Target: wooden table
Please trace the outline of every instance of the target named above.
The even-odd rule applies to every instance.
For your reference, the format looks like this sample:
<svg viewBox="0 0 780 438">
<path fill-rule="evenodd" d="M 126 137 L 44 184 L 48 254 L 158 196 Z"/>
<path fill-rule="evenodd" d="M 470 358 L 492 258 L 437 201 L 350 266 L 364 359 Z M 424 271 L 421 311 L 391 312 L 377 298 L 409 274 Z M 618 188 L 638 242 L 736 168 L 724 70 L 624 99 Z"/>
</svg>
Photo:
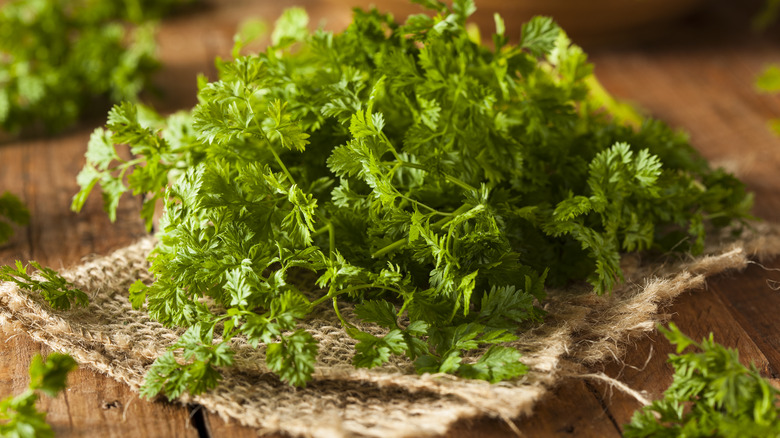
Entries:
<svg viewBox="0 0 780 438">
<path fill-rule="evenodd" d="M 756 34 L 748 30 L 750 19 L 763 2 L 712 1 L 699 13 L 661 31 L 653 42 L 590 49 L 597 73 L 606 88 L 620 98 L 632 101 L 653 115 L 689 132 L 693 143 L 710 161 L 736 172 L 756 194 L 755 214 L 767 220 L 780 221 L 780 139 L 767 129 L 767 119 L 780 116 L 780 99 L 755 92 L 752 81 L 766 63 L 780 60 L 780 31 Z M 94 196 L 80 215 L 69 211 L 70 198 L 77 190 L 75 177 L 81 167 L 89 132 L 103 120 L 93 120 L 56 137 L 9 142 L 0 148 L 0 189 L 18 194 L 32 210 L 31 225 L 20 229 L 10 242 L 0 247 L 0 263 L 33 259 L 57 269 L 76 264 L 86 255 L 107 253 L 146 234 L 138 215 L 140 204 L 136 199 L 123 198 L 116 224 L 110 224 Z M 228 437 L 255 436 L 254 430 L 227 423 L 197 406 L 188 407 L 142 400 L 122 384 L 84 368 L 72 373 L 67 393 L 53 400 L 44 398 L 40 406 L 49 412 L 48 419 L 59 437 Z M 780 365 L 780 295 L 766 281 L 780 278 L 780 274 L 755 265 L 740 273 L 730 273 L 711 280 L 706 289 L 682 296 L 668 311 L 683 331 L 698 339 L 713 330 L 719 342 L 739 349 L 745 362 L 755 362 L 763 374 L 777 384 Z M 213 57 L 228 56 L 236 23 L 249 16 L 276 17 L 287 4 L 246 0 L 209 1 L 202 7 L 164 23 L 159 38 L 165 68 L 156 79 L 166 95 L 153 101 L 155 106 L 166 112 L 195 104 L 195 73 L 202 72 L 214 78 Z M 533 417 L 515 420 L 525 436 L 617 437 L 638 403 L 595 382 L 568 380 L 539 404 Z M 603 371 L 656 398 L 671 381 L 671 367 L 664 362 L 672 347 L 656 334 L 634 340 L 623 363 L 604 363 Z M 27 369 L 31 356 L 47 349 L 22 334 L 8 334 L 0 345 L 0 396 L 21 392 L 28 382 Z M 448 437 L 499 437 L 511 435 L 510 429 L 500 421 L 486 419 L 455 425 Z M 328 28 L 337 29 L 349 21 L 349 11 L 320 0 L 298 2 L 309 10 L 314 23 L 326 18 Z M 766 267 L 780 267 L 780 263 L 764 262 Z"/>
</svg>

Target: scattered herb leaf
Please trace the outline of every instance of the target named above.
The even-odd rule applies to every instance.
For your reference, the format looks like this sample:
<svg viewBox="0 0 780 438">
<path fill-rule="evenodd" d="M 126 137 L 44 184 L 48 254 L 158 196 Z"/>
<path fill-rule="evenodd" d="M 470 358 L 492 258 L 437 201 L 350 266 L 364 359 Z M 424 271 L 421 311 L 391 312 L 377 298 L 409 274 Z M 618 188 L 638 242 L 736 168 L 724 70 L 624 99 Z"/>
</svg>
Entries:
<svg viewBox="0 0 780 438">
<path fill-rule="evenodd" d="M 748 368 L 741 364 L 736 350 L 728 349 L 714 341 L 712 334 L 698 343 L 686 336 L 672 323 L 668 329 L 659 328 L 672 344 L 676 345 L 677 355 L 671 353 L 669 361 L 675 369 L 674 380 L 661 399 L 635 413 L 630 424 L 625 426 L 624 435 L 628 438 L 653 437 L 757 437 L 780 437 L 780 392 L 761 376 L 755 366 Z M 679 354 L 689 347 L 693 347 L 701 351 Z"/>
<path fill-rule="evenodd" d="M 0 436 L 11 438 L 54 438 L 54 433 L 50 425 L 45 422 L 46 412 L 39 412 L 35 405 L 39 398 L 37 391 L 42 392 L 50 397 L 54 397 L 66 387 L 68 373 L 77 367 L 76 361 L 66 354 L 50 353 L 45 360 L 38 354 L 33 358 L 29 368 L 30 380 L 29 388 L 23 393 L 14 397 L 10 396 L 0 401 Z"/>
<path fill-rule="evenodd" d="M 28 271 L 28 266 L 17 260 L 15 266 L 0 266 L 0 281 L 12 281 L 21 288 L 40 293 L 52 308 L 59 310 L 69 310 L 72 304 L 85 308 L 89 303 L 89 298 L 84 292 L 74 286 L 55 271 L 49 268 L 45 267 L 34 261 L 28 263 L 37 270 L 36 274 L 41 276 L 44 280 L 35 279 Z"/>
</svg>

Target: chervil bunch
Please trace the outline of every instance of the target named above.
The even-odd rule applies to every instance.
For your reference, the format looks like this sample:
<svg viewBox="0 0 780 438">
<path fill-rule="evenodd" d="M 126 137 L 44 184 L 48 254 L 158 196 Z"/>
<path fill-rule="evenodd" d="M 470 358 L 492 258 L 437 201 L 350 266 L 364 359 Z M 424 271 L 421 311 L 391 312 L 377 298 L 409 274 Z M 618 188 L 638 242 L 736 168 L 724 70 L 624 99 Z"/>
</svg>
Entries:
<svg viewBox="0 0 780 438">
<path fill-rule="evenodd" d="M 498 16 L 492 47 L 483 46 L 469 31 L 465 21 L 475 9 L 473 0 L 456 0 L 451 8 L 432 0 L 421 1 L 433 15 L 412 15 L 402 24 L 380 11 L 355 11 L 353 23 L 343 32 L 307 31 L 308 18 L 300 8 L 287 11 L 278 22 L 267 51 L 218 62 L 220 80 L 200 83 L 199 104 L 191 111 L 163 119 L 142 107 L 125 103 L 111 110 L 107 127 L 93 133 L 74 206 L 78 210 L 95 185 L 101 185 L 106 209 L 113 216 L 122 193 L 146 194 L 142 213 L 151 226 L 155 203 L 165 204 L 157 233 L 159 242 L 151 256 L 153 284 L 136 283 L 130 291 L 131 302 L 165 325 L 189 327 L 178 343 L 151 368 L 144 389 L 145 395 L 196 393 L 217 385 L 219 368 L 232 365 L 231 337 L 242 336 L 253 345 L 266 344 L 267 367 L 292 384 L 303 385 L 311 378 L 318 349 L 316 339 L 299 324 L 318 306 L 332 306 L 348 335 L 356 339 L 355 367 L 381 366 L 393 355 L 406 355 L 420 372 L 443 372 L 495 382 L 525 373 L 519 352 L 506 345 L 523 326 L 543 319 L 544 286 L 587 280 L 598 294 L 609 292 L 621 279 L 620 252 L 657 249 L 701 251 L 706 225 L 723 226 L 748 215 L 750 200 L 740 182 L 722 170 L 711 170 L 680 135 L 652 119 L 634 127 L 611 116 L 608 99 L 593 91 L 592 68 L 584 55 L 549 18 L 535 18 L 525 25 L 518 45 L 509 44 Z M 383 337 L 364 332 L 341 317 L 338 302 L 355 302 L 355 315 L 364 322 L 385 328 Z M 300 269 L 314 272 L 317 283 L 301 289 L 291 279 Z M 128 144 L 134 158 L 125 162 L 116 150 Z"/>
</svg>

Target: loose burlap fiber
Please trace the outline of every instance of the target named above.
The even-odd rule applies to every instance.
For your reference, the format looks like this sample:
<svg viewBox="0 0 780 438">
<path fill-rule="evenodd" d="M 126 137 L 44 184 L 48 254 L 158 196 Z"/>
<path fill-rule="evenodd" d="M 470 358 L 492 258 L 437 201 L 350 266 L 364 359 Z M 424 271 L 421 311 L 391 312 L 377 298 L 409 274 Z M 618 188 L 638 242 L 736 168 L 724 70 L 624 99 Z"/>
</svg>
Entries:
<svg viewBox="0 0 780 438">
<path fill-rule="evenodd" d="M 333 313 L 324 310 L 305 321 L 304 327 L 319 340 L 320 352 L 314 380 L 306 388 L 293 388 L 281 382 L 264 367 L 264 348 L 254 349 L 236 340 L 236 367 L 223 371 L 224 379 L 215 391 L 194 397 L 186 396 L 179 401 L 198 403 L 223 416 L 268 433 L 275 431 L 310 437 L 356 436 L 379 437 L 425 436 L 445 433 L 450 425 L 460 419 L 487 416 L 510 418 L 531 413 L 534 403 L 566 376 L 588 374 L 588 367 L 607 358 L 619 358 L 627 340 L 652 329 L 661 318 L 658 310 L 684 291 L 702 287 L 707 276 L 729 269 L 743 269 L 752 257 L 780 254 L 780 225 L 759 224 L 737 241 L 716 236 L 701 257 L 645 261 L 636 255 L 623 258 L 626 282 L 609 296 L 598 297 L 584 289 L 551 290 L 544 305 L 549 314 L 543 324 L 525 333 L 515 344 L 523 353 L 523 360 L 531 369 L 522 379 L 496 384 L 461 379 L 446 375 L 416 375 L 410 362 L 398 357 L 380 369 L 356 370 L 351 364 L 354 342 L 344 333 Z M 20 329 L 56 350 L 70 353 L 78 362 L 106 374 L 138 390 L 150 365 L 180 334 L 149 319 L 144 312 L 131 310 L 126 290 L 137 279 L 151 282 L 146 257 L 155 243 L 151 237 L 106 256 L 92 259 L 62 274 L 92 297 L 88 308 L 54 313 L 39 296 L 7 283 L 0 285 L 0 320 L 7 329 Z M 348 320 L 351 316 L 349 305 L 342 308 Z"/>
</svg>

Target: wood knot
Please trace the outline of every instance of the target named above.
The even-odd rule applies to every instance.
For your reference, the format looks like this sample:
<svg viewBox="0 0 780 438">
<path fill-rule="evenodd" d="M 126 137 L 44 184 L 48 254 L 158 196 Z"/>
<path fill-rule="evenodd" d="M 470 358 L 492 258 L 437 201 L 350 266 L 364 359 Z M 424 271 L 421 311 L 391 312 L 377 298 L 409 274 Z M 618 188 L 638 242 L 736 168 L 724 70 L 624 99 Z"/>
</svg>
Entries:
<svg viewBox="0 0 780 438">
<path fill-rule="evenodd" d="M 104 402 L 101 406 L 102 409 L 107 410 L 114 409 L 118 409 L 122 406 L 120 401 L 116 400 L 109 402 Z"/>
<path fill-rule="evenodd" d="M 566 434 L 574 434 L 575 429 L 574 425 L 568 425 L 563 428 L 559 430 L 563 432 Z"/>
</svg>

